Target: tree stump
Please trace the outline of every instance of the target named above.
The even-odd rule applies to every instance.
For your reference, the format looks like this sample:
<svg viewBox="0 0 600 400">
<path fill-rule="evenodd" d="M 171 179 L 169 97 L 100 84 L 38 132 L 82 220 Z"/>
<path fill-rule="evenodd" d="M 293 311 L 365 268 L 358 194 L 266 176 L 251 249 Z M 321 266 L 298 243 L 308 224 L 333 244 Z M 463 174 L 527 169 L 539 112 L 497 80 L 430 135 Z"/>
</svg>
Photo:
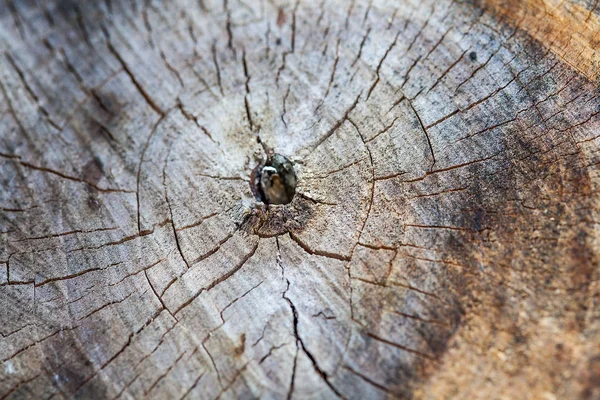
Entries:
<svg viewBox="0 0 600 400">
<path fill-rule="evenodd" d="M 600 399 L 599 167 L 600 163 L 600 8 L 595 0 L 458 1 L 454 0 L 250 1 L 4 0 L 0 10 L 0 398 L 204 399 L 233 398 Z M 275 153 L 291 159 L 298 184 L 290 204 L 264 204 L 253 194 L 251 172 Z"/>
</svg>

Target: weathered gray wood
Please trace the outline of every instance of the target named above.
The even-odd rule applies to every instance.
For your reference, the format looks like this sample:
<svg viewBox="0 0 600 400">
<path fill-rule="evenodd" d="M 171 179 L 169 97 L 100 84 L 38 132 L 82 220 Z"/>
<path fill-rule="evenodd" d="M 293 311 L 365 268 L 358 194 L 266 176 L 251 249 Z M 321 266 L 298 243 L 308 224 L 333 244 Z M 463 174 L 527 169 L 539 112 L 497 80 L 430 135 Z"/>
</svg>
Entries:
<svg viewBox="0 0 600 400">
<path fill-rule="evenodd" d="M 0 398 L 486 398 L 598 398 L 600 394 L 600 327 L 598 251 L 600 92 L 597 85 L 600 16 L 593 1 L 540 2 L 467 2 L 446 0 L 281 2 L 257 1 L 7 1 L 0 3 L 0 392 Z M 266 207 L 253 201 L 249 183 L 250 173 L 267 151 L 275 151 L 295 161 L 299 192 L 290 205 Z M 531 19 L 545 8 L 549 18 Z"/>
</svg>

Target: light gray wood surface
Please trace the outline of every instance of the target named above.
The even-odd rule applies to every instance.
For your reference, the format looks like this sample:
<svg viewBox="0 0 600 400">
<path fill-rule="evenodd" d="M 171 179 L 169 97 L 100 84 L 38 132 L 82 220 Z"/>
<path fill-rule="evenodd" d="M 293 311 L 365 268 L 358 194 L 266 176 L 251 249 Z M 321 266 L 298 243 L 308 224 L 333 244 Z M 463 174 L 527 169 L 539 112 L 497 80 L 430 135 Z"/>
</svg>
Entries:
<svg viewBox="0 0 600 400">
<path fill-rule="evenodd" d="M 599 45 L 584 35 L 573 41 L 562 40 L 580 25 L 549 31 L 564 6 L 590 11 L 582 26 L 593 31 L 600 26 L 594 1 L 551 2 L 537 29 L 524 17 L 474 2 L 442 0 L 380 0 L 276 2 L 266 1 L 148 1 L 2 0 L 0 10 L 0 398 L 160 399 L 271 398 L 567 399 L 600 397 L 600 276 L 598 264 L 600 94 L 596 77 Z M 269 150 L 293 159 L 298 177 L 297 193 L 290 205 L 265 207 L 253 200 L 249 184 L 251 171 L 264 157 Z M 585 40 L 589 48 L 578 57 L 570 46 Z"/>
</svg>

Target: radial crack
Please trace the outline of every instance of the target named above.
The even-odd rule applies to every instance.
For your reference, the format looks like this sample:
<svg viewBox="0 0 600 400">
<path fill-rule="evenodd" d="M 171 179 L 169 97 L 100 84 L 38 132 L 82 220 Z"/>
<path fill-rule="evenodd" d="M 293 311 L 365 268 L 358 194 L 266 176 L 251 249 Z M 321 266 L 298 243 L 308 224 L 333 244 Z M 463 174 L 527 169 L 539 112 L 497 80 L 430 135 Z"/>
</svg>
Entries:
<svg viewBox="0 0 600 400">
<path fill-rule="evenodd" d="M 298 328 L 299 322 L 298 317 L 298 313 L 296 308 L 292 301 L 286 296 L 288 289 L 289 291 L 290 282 L 286 279 L 287 284 L 287 288 L 282 294 L 283 299 L 285 299 L 289 306 L 292 312 L 293 320 L 293 327 L 297 345 L 299 344 L 301 349 L 310 360 L 315 370 L 331 390 L 340 398 L 344 398 L 338 390 L 333 386 L 329 380 L 328 374 L 319 367 L 315 358 L 311 352 L 307 349 L 302 339 L 299 334 Z M 293 388 L 293 378 L 292 380 L 292 386 L 290 391 L 290 395 Z"/>
</svg>

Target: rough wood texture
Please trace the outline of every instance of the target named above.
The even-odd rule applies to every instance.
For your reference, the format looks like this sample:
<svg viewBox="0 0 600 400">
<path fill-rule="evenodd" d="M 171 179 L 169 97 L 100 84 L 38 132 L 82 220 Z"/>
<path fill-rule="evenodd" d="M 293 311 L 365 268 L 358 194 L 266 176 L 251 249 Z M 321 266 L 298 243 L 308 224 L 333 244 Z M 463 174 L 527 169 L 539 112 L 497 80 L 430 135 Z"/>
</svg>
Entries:
<svg viewBox="0 0 600 400">
<path fill-rule="evenodd" d="M 0 9 L 0 398 L 243 398 L 592 399 L 600 398 L 599 146 L 600 129 L 598 1 L 530 1 L 370 0 L 275 3 L 268 1 L 147 1 L 3 0 Z M 267 149 L 283 154 L 297 163 L 298 192 L 291 204 L 266 208 L 252 201 L 249 176 Z"/>
<path fill-rule="evenodd" d="M 600 19 L 598 15 L 600 2 L 596 0 L 525 0 L 479 0 L 487 7 L 495 12 L 501 18 L 525 31 L 554 53 L 565 62 L 592 80 L 597 79 L 600 68 Z"/>
</svg>

